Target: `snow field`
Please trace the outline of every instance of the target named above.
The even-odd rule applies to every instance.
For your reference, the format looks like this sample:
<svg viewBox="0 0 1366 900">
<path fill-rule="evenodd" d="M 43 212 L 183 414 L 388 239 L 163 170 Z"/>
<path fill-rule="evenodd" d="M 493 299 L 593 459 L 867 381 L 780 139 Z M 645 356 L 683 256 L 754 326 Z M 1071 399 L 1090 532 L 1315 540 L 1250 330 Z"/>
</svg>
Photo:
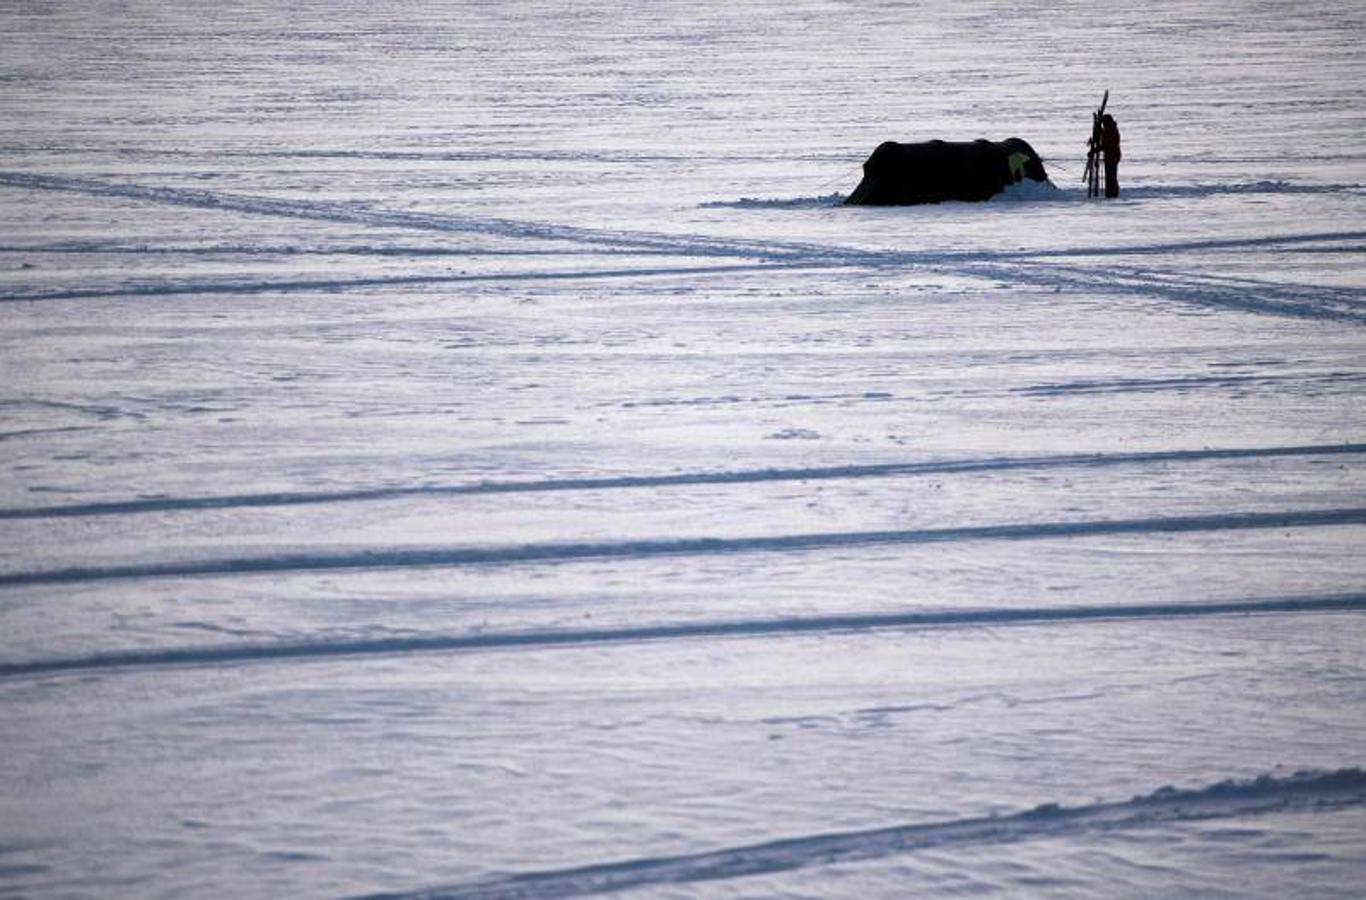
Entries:
<svg viewBox="0 0 1366 900">
<path fill-rule="evenodd" d="M 1129 8 L 742 2 L 723 4 L 554 3 L 28 6 L 5 10 L 0 105 L 0 846 L 0 895 L 566 897 L 612 892 L 658 897 L 1353 895 L 1363 872 L 1363 349 L 1363 13 L 1352 3 L 1149 3 Z M 928 209 L 842 209 L 863 157 L 881 140 L 1025 136 L 1044 156 L 1059 190 Z M 1078 186 L 1088 113 L 1106 86 L 1125 135 L 1124 200 L 1088 204 Z"/>
</svg>

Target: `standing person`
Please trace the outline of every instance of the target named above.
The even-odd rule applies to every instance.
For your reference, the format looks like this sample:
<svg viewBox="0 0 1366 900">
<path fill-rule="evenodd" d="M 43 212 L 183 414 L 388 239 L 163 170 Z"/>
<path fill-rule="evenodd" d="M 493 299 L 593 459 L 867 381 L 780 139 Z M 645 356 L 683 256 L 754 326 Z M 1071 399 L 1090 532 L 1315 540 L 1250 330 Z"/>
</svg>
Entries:
<svg viewBox="0 0 1366 900">
<path fill-rule="evenodd" d="M 1105 175 L 1105 197 L 1110 198 L 1117 198 L 1120 192 L 1117 171 L 1119 163 L 1122 157 L 1120 145 L 1120 133 L 1115 118 L 1106 112 L 1101 118 L 1101 148 L 1103 156 Z"/>
</svg>

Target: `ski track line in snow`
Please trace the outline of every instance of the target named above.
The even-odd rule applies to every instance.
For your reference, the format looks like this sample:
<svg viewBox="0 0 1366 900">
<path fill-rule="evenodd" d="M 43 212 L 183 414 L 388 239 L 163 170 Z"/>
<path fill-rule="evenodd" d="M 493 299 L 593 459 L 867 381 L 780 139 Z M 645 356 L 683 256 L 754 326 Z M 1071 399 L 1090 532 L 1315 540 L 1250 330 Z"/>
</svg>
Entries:
<svg viewBox="0 0 1366 900">
<path fill-rule="evenodd" d="M 692 276 L 768 271 L 915 268 L 931 273 L 1047 288 L 1091 291 L 1128 296 L 1157 297 L 1187 305 L 1266 315 L 1366 324 L 1366 290 L 1332 286 L 1222 280 L 1211 276 L 1150 270 L 1108 268 L 1100 272 L 1033 259 L 1027 254 L 981 254 L 948 252 L 936 254 L 868 253 L 856 250 L 851 258 L 838 255 L 846 251 L 832 250 L 805 258 L 781 253 L 770 259 L 751 263 L 572 269 L 512 272 L 404 275 L 317 279 L 182 279 L 128 282 L 99 287 L 20 291 L 0 294 L 0 302 L 33 302 L 211 294 L 234 295 L 297 292 L 334 292 L 405 286 Z M 682 249 L 669 252 L 679 256 L 698 255 Z"/>
<path fill-rule="evenodd" d="M 195 208 L 340 223 L 452 233 L 465 233 L 604 246 L 618 250 L 629 247 L 669 251 L 688 256 L 714 256 L 772 260 L 799 260 L 808 262 L 817 257 L 835 257 L 842 262 L 862 253 L 814 245 L 642 232 L 615 232 L 569 226 L 443 213 L 406 212 L 351 204 L 270 198 L 262 196 L 142 185 L 68 176 L 55 176 L 0 170 L 0 185 L 39 191 L 59 191 L 136 200 Z"/>
<path fill-rule="evenodd" d="M 839 480 L 1021 470 L 1100 467 L 1139 464 L 1350 455 L 1366 454 L 1366 442 L 1258 448 L 1239 448 L 972 459 L 785 469 L 767 469 L 511 482 L 486 482 L 462 485 L 430 485 L 323 492 L 289 492 L 193 497 L 158 497 L 25 508 L 0 508 L 0 520 L 101 515 L 114 515 L 385 500 L 401 498 L 722 485 L 794 481 Z M 1042 385 L 1019 391 L 1045 391 L 1056 388 L 1082 389 L 1073 385 Z"/>
<path fill-rule="evenodd" d="M 1366 323 L 1366 292 L 1340 288 L 1266 284 L 1258 288 L 1219 286 L 1131 272 L 1124 277 L 1058 266 L 1035 259 L 1050 252 L 950 251 L 913 253 L 863 250 L 807 244 L 626 231 L 615 232 L 568 226 L 451 214 L 415 213 L 363 206 L 111 182 L 97 179 L 0 171 L 0 184 L 30 190 L 54 190 L 216 210 L 375 226 L 556 241 L 603 247 L 616 251 L 635 248 L 684 256 L 735 257 L 814 268 L 919 266 L 934 272 L 1037 284 L 1056 288 L 1062 285 L 1122 294 L 1154 294 L 1185 303 L 1263 314 Z M 476 276 L 437 275 L 345 280 L 250 281 L 137 283 L 124 286 L 46 292 L 38 291 L 0 295 L 0 302 L 109 298 L 130 295 L 173 295 L 191 293 L 257 293 L 270 291 L 331 290 L 443 282 L 585 278 L 728 272 L 736 269 L 707 267 L 530 273 Z M 1122 253 L 1122 247 L 1092 252 Z M 1276 238 L 1254 238 L 1264 246 Z M 1282 239 L 1293 242 L 1305 236 L 1291 235 Z"/>
<path fill-rule="evenodd" d="M 0 244 L 0 253 L 29 254 L 73 254 L 196 256 L 235 256 L 302 258 L 317 256 L 401 257 L 506 257 L 515 258 L 588 256 L 601 257 L 626 256 L 671 256 L 678 255 L 668 250 L 588 248 L 572 247 L 553 249 L 520 248 L 506 249 L 471 247 L 450 247 L 409 244 L 364 244 L 328 246 L 322 237 L 315 243 L 211 243 L 152 245 L 132 239 L 124 241 L 116 239 L 59 241 L 45 244 Z"/>
<path fill-rule="evenodd" d="M 1282 180 L 1259 180 L 1261 181 L 1203 184 L 1162 184 L 1130 186 L 1122 190 L 1123 199 L 1165 199 L 1199 197 L 1219 195 L 1294 194 L 1359 194 L 1366 189 L 1366 185 L 1356 182 L 1311 184 L 1291 182 Z"/>
<path fill-rule="evenodd" d="M 1304 249 L 1301 245 L 1317 245 L 1366 241 L 1366 231 L 1336 231 L 1298 234 L 1235 238 L 1202 239 L 1127 246 L 1090 247 L 1031 250 L 1027 255 L 1041 259 L 1096 256 L 1111 259 L 1117 256 L 1166 254 L 1218 250 L 1283 249 L 1296 253 Z M 1341 252 L 1360 252 L 1357 247 L 1331 248 Z"/>
<path fill-rule="evenodd" d="M 568 869 L 518 874 L 463 885 L 368 895 L 368 900 L 491 900 L 595 895 L 637 888 L 654 888 L 765 875 L 795 870 L 876 859 L 944 847 L 1004 843 L 1153 828 L 1169 824 L 1248 817 L 1276 813 L 1328 812 L 1366 805 L 1366 773 L 1357 767 L 1332 771 L 1302 771 L 1286 776 L 1264 775 L 1252 780 L 1231 780 L 1195 789 L 1168 787 L 1127 800 L 1068 807 L 1045 803 L 1020 813 L 804 836 L 671 857 L 651 857 Z"/>
<path fill-rule="evenodd" d="M 988 540 L 1024 540 L 1142 534 L 1170 534 L 1261 529 L 1327 527 L 1366 524 L 1366 507 L 1270 512 L 1241 512 L 1139 519 L 1042 522 L 921 529 L 796 534 L 721 538 L 672 538 L 600 542 L 383 549 L 199 559 L 7 572 L 0 574 L 0 588 L 111 580 L 220 575 L 276 574 L 285 572 L 414 568 L 448 568 L 570 562 L 609 559 L 640 560 L 662 557 L 812 551 L 845 548 Z"/>
<path fill-rule="evenodd" d="M 473 274 L 429 274 L 317 279 L 183 279 L 130 282 L 99 287 L 22 291 L 0 294 L 0 302 L 11 303 L 199 295 L 241 295 L 300 292 L 334 292 L 428 285 L 500 283 L 692 276 L 779 271 L 832 271 L 855 268 L 917 267 L 931 273 L 1044 288 L 1078 290 L 1124 296 L 1157 297 L 1185 305 L 1265 315 L 1366 324 L 1366 290 L 1312 285 L 1262 283 L 1221 283 L 1204 276 L 1132 269 L 1095 271 L 1001 254 L 1002 262 L 982 263 L 965 254 L 955 262 L 940 254 L 931 258 L 891 254 L 885 257 L 842 259 L 827 254 L 806 259 L 791 256 L 755 263 L 572 269 Z"/>
<path fill-rule="evenodd" d="M 0 678 L 24 678 L 72 672 L 109 671 L 155 667 L 205 666 L 289 660 L 325 660 L 329 658 L 530 649 L 715 638 L 780 637 L 827 633 L 1048 624 L 1053 625 L 1251 615 L 1283 615 L 1366 611 L 1366 594 L 1335 595 L 1201 603 L 1170 603 L 1075 607 L 1018 608 L 862 614 L 650 625 L 614 628 L 422 635 L 368 639 L 177 647 L 95 653 L 87 656 L 44 658 L 0 663 Z"/>
<path fill-rule="evenodd" d="M 460 215 L 396 211 L 358 205 L 284 199 L 201 190 L 149 186 L 85 178 L 0 170 L 0 184 L 32 190 L 51 190 L 143 200 L 158 203 L 254 214 L 442 232 L 468 232 L 593 244 L 693 255 L 701 252 L 707 255 L 790 258 L 793 254 L 837 255 L 845 261 L 874 262 L 908 258 L 903 254 L 816 245 L 641 232 L 614 232 L 542 223 Z M 1073 248 L 1055 251 L 949 252 L 913 255 L 912 259 L 928 261 L 972 257 L 1008 259 L 1064 255 L 1108 255 L 1127 252 L 1136 253 L 1356 239 L 1366 238 L 1366 232 L 1352 231 L 1152 245 L 1133 248 Z M 1207 193 L 1211 188 L 1193 187 Z"/>
<path fill-rule="evenodd" d="M 1024 283 L 1046 288 L 1093 291 L 1098 293 L 1162 298 L 1185 305 L 1268 315 L 1366 324 L 1366 290 L 1327 286 L 1220 280 L 1211 276 L 1151 270 L 1109 268 L 1094 270 L 1048 262 L 1038 262 L 1023 257 L 1009 264 L 966 262 L 956 268 L 955 272 L 1010 283 Z"/>
<path fill-rule="evenodd" d="M 320 244 L 204 244 L 160 246 L 139 242 L 104 239 L 100 240 L 70 240 L 44 244 L 0 244 L 0 253 L 31 254 L 116 254 L 186 256 L 206 255 L 279 256 L 293 258 L 317 256 L 404 257 L 526 257 L 683 255 L 675 248 L 529 248 L 510 249 L 430 246 L 414 244 L 375 244 L 331 246 Z M 910 262 L 947 261 L 984 262 L 1019 259 L 1103 258 L 1108 261 L 1125 256 L 1166 255 L 1189 252 L 1262 249 L 1288 253 L 1311 252 L 1354 254 L 1366 253 L 1366 246 L 1336 246 L 1352 242 L 1366 242 L 1366 231 L 1338 231 L 1242 238 L 1205 239 L 1151 244 L 1047 248 L 1016 251 L 945 250 L 934 254 L 910 256 Z M 882 251 L 893 260 L 905 259 L 894 251 Z"/>
<path fill-rule="evenodd" d="M 727 274 L 762 271 L 821 270 L 842 267 L 828 262 L 794 260 L 782 262 L 688 266 L 654 266 L 646 267 L 527 271 L 510 273 L 397 275 L 350 278 L 245 280 L 235 279 L 176 280 L 153 282 L 133 282 L 109 286 L 0 294 L 0 302 L 25 302 L 212 294 L 233 295 L 298 292 L 334 292 L 389 287 L 450 284 L 581 280 Z"/>
<path fill-rule="evenodd" d="M 1012 393 L 1030 396 L 1056 396 L 1070 394 L 1098 394 L 1148 392 L 1171 390 L 1182 391 L 1212 388 L 1266 387 L 1293 384 L 1309 386 L 1317 392 L 1348 385 L 1356 386 L 1366 381 L 1366 372 L 1331 372 L 1317 375 L 1231 375 L 1164 378 L 1096 380 L 1042 384 L 1010 389 Z"/>
<path fill-rule="evenodd" d="M 65 146 L 12 144 L 0 146 L 0 152 L 26 158 L 38 153 L 61 156 L 113 156 L 131 159 L 147 158 L 180 160 L 185 158 L 356 160 L 440 162 L 503 162 L 509 160 L 636 164 L 646 162 L 678 163 L 715 162 L 769 162 L 771 155 L 744 152 L 666 153 L 657 151 L 533 149 L 510 147 L 438 150 L 426 149 L 270 149 L 248 150 L 219 148 L 209 149 L 184 148 L 168 149 L 142 145 L 69 145 Z M 854 160 L 846 153 L 808 151 L 794 156 L 793 160 L 844 163 L 854 167 L 861 166 L 861 160 Z M 1353 160 L 1357 157 L 1298 156 L 1294 158 L 1312 160 Z"/>
</svg>

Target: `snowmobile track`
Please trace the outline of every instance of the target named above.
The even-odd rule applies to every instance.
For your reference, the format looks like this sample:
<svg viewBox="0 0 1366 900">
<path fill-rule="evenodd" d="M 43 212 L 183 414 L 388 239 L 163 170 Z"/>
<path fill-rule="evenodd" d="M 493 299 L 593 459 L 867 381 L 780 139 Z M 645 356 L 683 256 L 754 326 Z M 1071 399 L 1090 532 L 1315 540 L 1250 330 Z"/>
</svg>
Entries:
<svg viewBox="0 0 1366 900">
<path fill-rule="evenodd" d="M 340 551 L 198 559 L 7 572 L 0 575 L 0 588 L 119 580 L 222 575 L 239 576 L 309 571 L 505 566 L 610 559 L 637 560 L 663 557 L 795 552 L 967 541 L 1010 541 L 1146 534 L 1178 534 L 1202 532 L 1308 528 L 1366 524 L 1366 507 L 1229 513 L 1136 519 L 1063 521 L 951 527 L 947 528 L 814 533 L 718 538 L 668 538 L 589 543 L 545 543 L 483 547 L 471 546 Z"/>
<path fill-rule="evenodd" d="M 845 480 L 1019 470 L 1041 470 L 1297 457 L 1354 456 L 1366 453 L 1366 443 L 1270 447 L 1153 451 L 1145 452 L 985 458 L 786 469 L 768 469 L 545 480 L 381 488 L 323 492 L 289 492 L 189 497 L 162 497 L 18 508 L 0 508 L 0 520 L 152 513 L 389 500 L 399 498 L 658 488 L 796 481 Z M 1049 385 L 1022 391 L 1046 390 Z"/>
<path fill-rule="evenodd" d="M 33 678 L 72 672 L 114 672 L 158 667 L 211 666 L 279 661 L 321 661 L 341 657 L 392 656 L 413 654 L 546 649 L 560 647 L 721 638 L 788 637 L 813 634 L 850 633 L 887 629 L 910 630 L 962 627 L 1001 627 L 1015 625 L 1057 625 L 1144 620 L 1174 620 L 1226 616 L 1355 613 L 1366 611 L 1366 593 L 1221 602 L 1169 603 L 1102 606 L 1017 608 L 862 614 L 650 625 L 618 628 L 566 629 L 496 633 L 434 634 L 388 638 L 183 647 L 105 652 L 83 656 L 43 658 L 0 663 L 0 678 Z"/>
<path fill-rule="evenodd" d="M 1165 824 L 1248 817 L 1278 813 L 1330 812 L 1366 804 L 1366 772 L 1352 768 L 1333 771 L 1304 771 L 1281 777 L 1266 775 L 1247 781 L 1230 780 L 1196 789 L 1163 788 L 1128 800 L 1067 807 L 1047 803 L 1016 814 L 912 824 L 867 830 L 810 835 L 680 856 L 647 858 L 555 871 L 525 873 L 466 885 L 369 896 L 368 900 L 512 900 L 516 898 L 589 896 L 630 889 L 732 879 L 881 858 L 947 846 L 1002 843 L 1155 827 Z"/>
</svg>

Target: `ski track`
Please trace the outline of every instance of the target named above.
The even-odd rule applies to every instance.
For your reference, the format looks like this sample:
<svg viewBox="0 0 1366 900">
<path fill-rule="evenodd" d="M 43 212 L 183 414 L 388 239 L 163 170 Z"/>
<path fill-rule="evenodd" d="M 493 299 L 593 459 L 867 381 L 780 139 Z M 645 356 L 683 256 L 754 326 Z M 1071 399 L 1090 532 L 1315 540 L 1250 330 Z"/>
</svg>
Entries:
<svg viewBox="0 0 1366 900">
<path fill-rule="evenodd" d="M 329 246 L 310 244 L 189 244 L 181 246 L 159 246 L 111 239 L 62 241 L 48 244 L 0 244 L 0 253 L 117 254 L 188 256 L 244 255 L 401 257 L 412 256 L 454 257 L 617 256 L 679 255 L 678 248 L 584 247 L 497 249 L 493 248 L 384 244 L 345 246 Z M 1366 231 L 1337 231 L 1244 238 L 1227 238 L 1130 245 L 1073 247 L 1017 251 L 946 250 L 933 253 L 933 259 L 987 262 L 993 260 L 1025 257 L 1039 259 L 1099 257 L 1111 260 L 1116 257 L 1154 255 L 1225 250 L 1260 250 L 1300 253 L 1310 251 L 1341 253 L 1363 253 Z M 786 204 L 810 204 L 812 198 L 771 202 Z"/>
<path fill-rule="evenodd" d="M 1174 253 L 1220 250 L 1283 249 L 1301 253 L 1305 246 L 1345 244 L 1366 240 L 1366 231 L 1335 231 L 1289 235 L 1191 240 L 1099 248 L 1067 248 L 1031 251 L 1029 256 L 1041 258 L 1103 256 L 1108 259 L 1117 256 L 1140 255 L 1166 255 Z M 1357 246 L 1327 248 L 1345 252 L 1360 252 Z"/>
<path fill-rule="evenodd" d="M 370 639 L 199 646 L 104 652 L 82 656 L 42 658 L 0 663 L 0 678 L 29 678 L 72 672 L 110 672 L 161 667 L 206 666 L 292 660 L 324 660 L 337 657 L 395 656 L 422 653 L 494 651 L 718 638 L 783 637 L 811 634 L 966 627 L 1001 627 L 1015 625 L 1072 625 L 1084 623 L 1183 619 L 1226 616 L 1311 614 L 1366 611 L 1366 593 L 1221 602 L 1170 603 L 859 614 L 650 625 L 618 628 L 544 630 L 496 633 L 432 634 Z"/>
<path fill-rule="evenodd" d="M 461 149 L 449 150 L 405 149 L 386 150 L 358 149 L 294 148 L 269 150 L 216 148 L 209 150 L 190 148 L 167 149 L 134 145 L 115 146 L 95 145 L 40 146 L 0 145 L 0 153 L 25 157 L 37 153 L 80 157 L 102 155 L 130 159 L 175 159 L 194 158 L 265 159 L 410 161 L 423 162 L 503 162 L 509 160 L 632 164 L 645 163 L 687 163 L 702 160 L 715 163 L 766 162 L 772 160 L 768 154 L 711 152 L 686 154 L 619 150 L 568 150 L 548 148 L 527 149 L 513 146 L 490 149 Z M 793 160 L 830 162 L 861 165 L 861 160 L 852 160 L 844 154 L 806 152 L 793 156 Z M 1321 157 L 1301 157 L 1315 160 Z"/>
<path fill-rule="evenodd" d="M 1009 266 L 992 263 L 966 263 L 960 268 L 963 272 L 1008 283 L 1023 283 L 1045 288 L 1079 290 L 1108 294 L 1155 297 L 1195 307 L 1318 320 L 1333 320 L 1366 325 L 1366 289 L 1261 282 L 1229 281 L 1193 274 L 1110 268 L 1095 270 L 1023 259 Z"/>
<path fill-rule="evenodd" d="M 7 572 L 0 575 L 0 588 L 113 580 L 220 575 L 242 575 L 308 571 L 516 565 L 608 559 L 642 560 L 659 557 L 814 551 L 884 545 L 888 546 L 965 541 L 1024 540 L 1147 534 L 1171 534 L 1262 529 L 1328 527 L 1366 524 L 1366 507 L 1269 512 L 1240 512 L 1155 518 L 1049 522 L 880 531 L 817 533 L 724 538 L 653 539 L 594 543 L 549 543 L 480 547 L 411 548 L 269 555 Z"/>
<path fill-rule="evenodd" d="M 830 263 L 793 261 L 785 263 L 718 264 L 699 266 L 667 266 L 537 271 L 533 272 L 466 274 L 439 274 L 361 277 L 346 279 L 289 279 L 255 280 L 230 279 L 180 280 L 161 282 L 128 283 L 116 286 L 13 293 L 0 295 L 2 302 L 39 302 L 44 301 L 213 294 L 226 295 L 303 292 L 335 292 L 391 287 L 409 287 L 423 285 L 638 278 L 666 276 L 731 274 L 745 272 L 804 269 L 832 269 Z"/>
<path fill-rule="evenodd" d="M 194 497 L 151 497 L 128 500 L 0 509 L 0 520 L 131 514 L 372 501 L 404 498 L 521 493 L 610 490 L 795 481 L 846 480 L 1019 470 L 1039 470 L 1294 457 L 1354 456 L 1366 453 L 1366 443 L 1237 448 L 971 459 L 787 469 L 767 469 L 511 482 L 488 482 L 460 485 L 430 485 L 323 492 L 288 492 Z M 1150 380 L 1139 382 L 1042 385 L 1018 389 L 1022 393 L 1122 389 L 1127 386 L 1169 386 L 1174 382 Z M 2 437 L 16 437 L 27 432 L 16 432 Z"/>
<path fill-rule="evenodd" d="M 0 253 L 157 255 L 182 257 L 235 255 L 242 256 L 277 256 L 291 258 L 319 256 L 396 257 L 489 257 L 512 258 L 593 256 L 598 257 L 629 256 L 676 256 L 670 250 L 624 249 L 570 247 L 551 249 L 523 248 L 511 249 L 433 246 L 414 244 L 364 244 L 344 246 L 328 246 L 324 244 L 206 243 L 158 246 L 137 241 L 95 240 L 61 241 L 45 244 L 0 244 Z"/>
<path fill-rule="evenodd" d="M 396 211 L 362 205 L 273 198 L 224 192 L 139 185 L 86 178 L 41 175 L 0 170 L 0 185 L 39 191 L 57 191 L 113 197 L 203 209 L 330 222 L 451 233 L 469 233 L 507 238 L 564 242 L 606 247 L 610 249 L 640 248 L 698 255 L 789 261 L 795 256 L 805 261 L 832 253 L 844 257 L 859 251 L 836 250 L 816 245 L 641 232 L 612 232 L 570 226 L 460 215 Z"/>
<path fill-rule="evenodd" d="M 1133 200 L 1152 199 L 1173 199 L 1232 194 L 1240 195 L 1253 194 L 1327 194 L 1360 193 L 1366 190 L 1366 185 L 1357 182 L 1308 184 L 1281 181 L 1262 180 L 1258 181 L 1218 184 L 1160 185 L 1145 185 L 1126 187 L 1123 191 L 1124 198 Z"/>
<path fill-rule="evenodd" d="M 1175 823 L 1244 818 L 1275 813 L 1328 812 L 1366 805 L 1366 773 L 1357 767 L 1329 771 L 1302 771 L 1286 776 L 1264 775 L 1248 781 L 1231 780 L 1195 789 L 1164 788 L 1126 800 L 1068 807 L 1045 803 L 1020 813 L 804 836 L 672 857 L 653 857 L 553 871 L 529 872 L 464 885 L 368 895 L 369 900 L 511 900 L 518 898 L 587 896 L 638 888 L 660 887 L 742 878 L 815 867 L 870 860 L 943 847 L 1003 843 L 1152 828 Z"/>
<path fill-rule="evenodd" d="M 234 294 L 297 291 L 335 291 L 426 284 L 723 274 L 781 264 L 803 268 L 857 268 L 916 267 L 940 274 L 963 275 L 1056 288 L 1067 287 L 1113 294 L 1153 296 L 1197 306 L 1262 314 L 1366 324 L 1366 290 L 1307 285 L 1216 281 L 1208 277 L 1138 270 L 1098 272 L 1041 261 L 1047 257 L 1125 254 L 1125 248 L 1073 248 L 1065 251 L 927 252 L 905 253 L 783 242 L 630 231 L 610 231 L 505 219 L 387 210 L 357 203 L 342 204 L 113 182 L 95 179 L 0 170 L 0 185 L 35 191 L 60 191 L 214 210 L 370 226 L 560 242 L 603 249 L 615 254 L 632 250 L 689 257 L 742 258 L 752 261 L 747 266 L 717 265 L 455 275 L 451 274 L 329 279 L 226 280 L 137 282 L 105 287 L 9 292 L 0 296 L 5 303 L 213 293 Z M 1246 239 L 1241 246 L 1260 247 L 1332 240 L 1360 240 L 1366 233 L 1354 231 Z M 1234 192 L 1288 192 L 1302 187 L 1278 182 L 1233 186 Z M 1198 241 L 1181 247 L 1192 249 L 1233 249 L 1238 243 Z M 1353 186 L 1311 186 L 1315 191 L 1341 191 Z M 1151 244 L 1133 252 L 1158 252 Z M 1219 188 L 1205 186 L 1195 189 L 1209 194 Z"/>
<path fill-rule="evenodd" d="M 1070 394 L 1100 394 L 1146 392 L 1172 390 L 1183 391 L 1203 389 L 1215 389 L 1282 386 L 1288 384 L 1300 385 L 1302 389 L 1322 392 L 1330 388 L 1355 387 L 1366 380 L 1366 373 L 1333 372 L 1316 375 L 1245 375 L 1199 376 L 1152 379 L 1120 379 L 1044 384 L 1012 389 L 1012 392 L 1028 396 L 1054 396 Z"/>
</svg>

